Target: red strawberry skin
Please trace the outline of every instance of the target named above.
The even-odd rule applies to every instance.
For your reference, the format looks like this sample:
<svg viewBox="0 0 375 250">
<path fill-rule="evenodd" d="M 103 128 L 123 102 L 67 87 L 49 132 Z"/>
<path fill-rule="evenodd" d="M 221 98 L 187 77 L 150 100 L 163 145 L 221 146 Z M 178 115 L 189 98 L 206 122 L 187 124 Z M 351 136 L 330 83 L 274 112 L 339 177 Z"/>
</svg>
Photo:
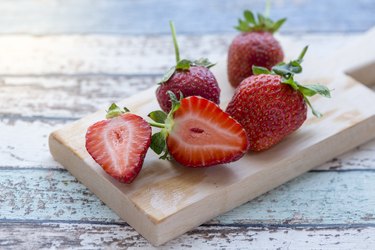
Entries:
<svg viewBox="0 0 375 250">
<path fill-rule="evenodd" d="M 111 176 L 121 182 L 130 183 L 136 178 L 142 167 L 146 153 L 151 141 L 151 127 L 146 121 L 139 116 L 130 113 L 126 113 L 117 117 L 97 122 L 89 127 L 86 134 L 86 149 L 96 162 Z"/>
<path fill-rule="evenodd" d="M 208 68 L 201 66 L 191 66 L 189 70 L 176 70 L 176 71 L 167 82 L 163 83 L 157 88 L 156 92 L 156 96 L 159 104 L 162 110 L 168 113 L 171 108 L 171 103 L 169 95 L 167 93 L 168 90 L 173 92 L 180 99 L 179 92 L 181 91 L 184 97 L 193 96 L 200 96 L 212 101 L 218 105 L 220 101 L 220 89 L 216 79 L 212 73 Z"/>
<path fill-rule="evenodd" d="M 174 114 L 174 121 L 172 129 L 167 138 L 167 145 L 169 152 L 174 159 L 183 165 L 190 167 L 206 167 L 230 162 L 238 160 L 246 153 L 249 145 L 245 131 L 240 124 L 226 113 L 220 109 L 218 105 L 206 99 L 196 96 L 191 96 L 181 100 L 181 106 Z"/>
<path fill-rule="evenodd" d="M 265 150 L 278 143 L 286 136 L 298 129 L 306 119 L 307 113 L 307 106 L 301 93 L 288 85 L 281 83 L 281 77 L 277 75 L 259 75 L 253 76 L 246 79 L 238 86 L 232 99 L 228 105 L 226 111 L 242 125 L 246 131 L 250 142 L 250 150 L 255 151 L 260 151 Z"/>
<path fill-rule="evenodd" d="M 244 79 L 252 75 L 252 65 L 261 66 L 270 69 L 278 63 L 283 61 L 284 56 L 283 51 L 279 43 L 270 32 L 246 32 L 240 34 L 235 37 L 230 46 L 228 54 L 228 61 L 227 65 L 228 77 L 230 83 L 233 87 L 237 87 Z"/>
</svg>

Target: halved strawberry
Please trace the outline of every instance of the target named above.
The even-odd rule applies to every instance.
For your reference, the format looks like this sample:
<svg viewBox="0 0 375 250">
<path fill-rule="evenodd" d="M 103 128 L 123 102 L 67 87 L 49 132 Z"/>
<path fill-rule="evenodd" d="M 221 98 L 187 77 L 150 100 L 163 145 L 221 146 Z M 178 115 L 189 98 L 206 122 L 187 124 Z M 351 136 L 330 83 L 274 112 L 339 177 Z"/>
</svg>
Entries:
<svg viewBox="0 0 375 250">
<path fill-rule="evenodd" d="M 160 132 L 153 135 L 152 139 L 151 148 L 158 154 L 164 153 L 161 158 L 167 158 L 170 154 L 177 162 L 189 167 L 205 167 L 235 161 L 241 158 L 248 149 L 249 145 L 246 133 L 242 126 L 228 114 L 221 110 L 218 105 L 202 97 L 196 96 L 191 96 L 178 101 L 173 93 L 169 92 L 173 104 L 172 109 L 168 116 L 157 111 L 159 115 L 154 112 L 148 115 L 158 123 L 149 124 L 163 128 Z"/>
<path fill-rule="evenodd" d="M 151 141 L 151 126 L 141 117 L 123 110 L 114 104 L 112 104 L 107 115 L 108 119 L 97 122 L 89 127 L 86 134 L 86 149 L 96 162 L 110 175 L 121 182 L 131 183 L 141 170 L 145 156 Z"/>
</svg>

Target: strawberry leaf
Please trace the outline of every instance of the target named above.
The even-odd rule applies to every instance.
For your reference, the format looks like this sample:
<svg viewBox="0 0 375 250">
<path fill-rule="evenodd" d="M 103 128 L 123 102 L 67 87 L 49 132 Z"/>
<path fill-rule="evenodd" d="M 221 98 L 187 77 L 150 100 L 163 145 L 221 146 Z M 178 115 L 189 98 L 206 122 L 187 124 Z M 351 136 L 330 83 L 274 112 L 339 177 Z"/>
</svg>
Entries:
<svg viewBox="0 0 375 250">
<path fill-rule="evenodd" d="M 281 19 L 275 22 L 272 27 L 273 31 L 273 32 L 277 32 L 283 24 L 284 24 L 287 19 L 288 18 L 284 18 L 282 19 Z"/>
<path fill-rule="evenodd" d="M 265 18 L 262 14 L 258 13 L 257 15 L 259 27 L 260 26 L 262 27 L 265 26 Z"/>
<path fill-rule="evenodd" d="M 312 111 L 313 115 L 319 118 L 322 117 L 322 114 L 313 108 L 313 107 L 310 102 L 307 98 L 307 97 L 304 96 L 304 99 L 305 101 Z"/>
<path fill-rule="evenodd" d="M 287 64 L 283 62 L 276 65 L 271 69 L 277 74 L 280 75 L 288 75 L 297 74 L 302 72 L 302 67 L 298 61 L 296 60 L 297 61 L 292 61 Z"/>
<path fill-rule="evenodd" d="M 179 61 L 176 66 L 176 70 L 188 70 L 190 67 L 192 63 L 191 61 L 186 59 L 183 59 Z"/>
<path fill-rule="evenodd" d="M 244 13 L 245 20 L 249 23 L 255 24 L 256 23 L 255 20 L 253 13 L 249 10 L 245 10 Z"/>
<path fill-rule="evenodd" d="M 172 106 L 171 111 L 167 114 L 161 111 L 152 111 L 148 116 L 154 121 L 149 121 L 150 126 L 161 128 L 160 132 L 158 132 L 152 135 L 150 147 L 158 155 L 163 154 L 158 158 L 170 160 L 171 159 L 166 142 L 168 135 L 172 129 L 174 124 L 173 118 L 174 112 L 176 112 L 180 106 L 180 102 L 183 97 L 181 90 L 179 94 L 180 99 L 177 99 L 176 95 L 171 91 L 167 91 L 167 93 L 170 97 L 171 103 L 172 101 Z"/>
<path fill-rule="evenodd" d="M 271 71 L 270 71 L 266 68 L 265 67 L 255 66 L 253 64 L 252 69 L 254 75 L 267 74 L 271 74 Z"/>
<path fill-rule="evenodd" d="M 106 116 L 107 119 L 113 118 L 118 116 L 127 112 L 130 112 L 129 109 L 128 109 L 125 107 L 122 109 L 114 103 L 113 102 L 109 108 L 108 108 Z"/>
<path fill-rule="evenodd" d="M 171 67 L 164 75 L 160 81 L 159 84 L 162 84 L 166 82 L 171 78 L 174 73 L 176 69 L 176 67 Z"/>
<path fill-rule="evenodd" d="M 303 85 L 294 80 L 294 75 L 302 72 L 302 68 L 301 64 L 306 53 L 308 49 L 307 45 L 302 51 L 297 59 L 293 60 L 288 63 L 283 62 L 276 65 L 270 71 L 265 68 L 261 67 L 253 66 L 253 71 L 254 75 L 265 74 L 273 74 L 281 76 L 281 83 L 286 84 L 290 86 L 295 90 L 300 92 L 303 96 L 307 105 L 311 108 L 313 114 L 318 117 L 322 117 L 322 114 L 315 110 L 312 106 L 308 99 L 308 98 L 317 94 L 322 95 L 320 96 L 331 98 L 330 90 L 326 86 L 317 84 Z"/>
<path fill-rule="evenodd" d="M 177 111 L 180 106 L 180 101 L 183 97 L 183 95 L 181 91 L 179 92 L 180 100 L 178 100 L 175 94 L 171 91 L 167 91 L 168 96 L 169 94 L 170 100 L 172 103 L 172 107 L 170 113 L 168 115 L 172 114 L 176 111 Z"/>
<path fill-rule="evenodd" d="M 154 111 L 148 114 L 149 117 L 154 121 L 158 123 L 164 123 L 167 117 L 167 114 L 164 112 L 160 110 L 156 110 L 158 111 Z"/>
<path fill-rule="evenodd" d="M 166 139 L 163 132 L 161 131 L 152 135 L 151 140 L 150 148 L 158 155 L 159 155 L 165 150 L 166 146 Z"/>
<path fill-rule="evenodd" d="M 306 96 L 313 96 L 316 94 L 329 98 L 331 97 L 330 92 L 330 90 L 325 86 L 317 84 L 312 84 L 310 85 L 300 85 L 299 88 L 302 93 Z"/>
<path fill-rule="evenodd" d="M 210 68 L 214 66 L 215 65 L 217 64 L 211 62 L 206 58 L 200 58 L 200 59 L 193 61 L 193 65 L 198 66 L 202 66 L 208 68 Z"/>
<path fill-rule="evenodd" d="M 299 85 L 294 80 L 292 77 L 288 78 L 286 78 L 282 77 L 282 81 L 281 82 L 290 86 L 295 90 L 299 90 Z"/>
<path fill-rule="evenodd" d="M 287 18 L 285 18 L 275 21 L 272 20 L 266 16 L 262 15 L 263 14 L 258 13 L 255 18 L 254 14 L 249 10 L 245 10 L 243 14 L 244 18 L 245 19 L 238 19 L 238 25 L 234 28 L 242 32 L 262 31 L 274 33 L 279 30 L 281 26 L 285 23 L 286 19 Z"/>
</svg>

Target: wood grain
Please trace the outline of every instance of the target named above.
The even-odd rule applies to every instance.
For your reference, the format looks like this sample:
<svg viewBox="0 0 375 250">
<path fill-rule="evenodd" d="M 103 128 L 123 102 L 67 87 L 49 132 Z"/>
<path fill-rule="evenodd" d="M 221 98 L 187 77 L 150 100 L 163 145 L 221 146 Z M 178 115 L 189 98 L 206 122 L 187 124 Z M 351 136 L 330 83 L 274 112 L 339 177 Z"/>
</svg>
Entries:
<svg viewBox="0 0 375 250">
<path fill-rule="evenodd" d="M 148 38 L 123 36 L 1 36 L 0 40 L 2 52 L 0 74 L 0 94 L 5 92 L 14 97 L 20 95 L 25 98 L 19 100 L 2 96 L 0 100 L 0 167 L 8 172 L 3 176 L 0 169 L 0 184 L 9 197 L 1 197 L 1 211 L 6 211 L 5 223 L 1 224 L 0 248 L 29 249 L 31 245 L 36 248 L 53 246 L 81 248 L 132 247 L 151 248 L 142 237 L 120 220 L 109 208 L 98 201 L 92 193 L 74 179 L 66 178 L 67 174 L 52 174 L 56 171 L 65 172 L 49 155 L 45 139 L 51 131 L 66 124 L 71 120 L 107 106 L 106 99 L 112 102 L 111 96 L 121 92 L 124 96 L 128 96 L 126 89 L 112 89 L 123 84 L 132 91 L 138 84 L 144 88 L 143 82 L 152 84 L 150 79 L 162 73 L 155 69 L 152 61 L 136 62 L 136 67 L 131 66 L 133 71 L 126 71 L 124 64 L 116 66 L 104 58 L 117 54 L 118 58 L 114 61 L 121 63 L 122 54 L 117 51 L 126 50 L 127 55 L 142 59 L 142 51 L 136 44 L 154 49 L 147 52 L 165 63 L 163 70 L 174 60 L 170 56 L 173 49 L 169 36 L 157 36 Z M 307 197 L 300 195 L 296 204 L 292 196 L 287 196 L 284 192 L 297 193 L 294 180 L 285 190 L 282 185 L 277 191 L 287 202 L 267 198 L 272 191 L 257 206 L 248 203 L 209 222 L 212 226 L 219 224 L 213 231 L 206 227 L 198 227 L 199 233 L 189 233 L 166 245 L 164 249 L 178 249 L 187 248 L 191 245 L 195 248 L 238 248 L 242 246 L 247 249 L 252 239 L 254 249 L 274 243 L 273 235 L 277 235 L 280 243 L 271 246 L 293 249 L 297 242 L 302 243 L 296 249 L 306 248 L 347 249 L 363 248 L 371 249 L 374 231 L 360 230 L 372 225 L 372 218 L 365 213 L 372 210 L 374 198 L 360 199 L 363 191 L 356 192 L 355 182 L 371 181 L 359 171 L 371 172 L 375 165 L 375 139 L 318 167 L 318 172 L 314 171 L 308 174 L 310 178 L 326 180 L 323 191 L 319 191 L 316 197 L 313 190 L 318 186 L 309 186 L 311 195 Z M 299 44 L 296 51 L 305 45 L 305 38 L 310 41 L 310 49 L 315 47 L 327 48 L 327 56 L 359 36 L 352 34 L 330 35 L 326 34 L 287 38 Z M 194 36 L 179 36 L 184 55 L 193 54 L 192 50 L 203 51 L 209 58 L 217 50 L 225 50 L 221 43 L 215 44 L 215 51 L 207 49 L 203 41 L 210 43 L 216 40 L 223 40 L 226 45 L 230 42 L 232 35 L 209 35 L 201 38 Z M 43 202 L 48 203 L 47 190 L 52 189 L 42 181 L 43 185 L 35 189 L 35 184 L 46 178 L 61 189 L 57 196 L 50 196 L 54 207 L 38 208 L 35 202 L 27 206 L 32 197 L 20 196 L 11 192 L 26 175 L 24 188 Z M 335 200 L 334 190 L 324 175 L 333 172 L 343 173 L 346 177 L 334 182 L 343 187 L 349 183 L 352 188 Z M 362 226 L 345 224 L 350 218 L 344 214 L 351 211 L 351 207 L 346 205 L 349 200 L 357 202 L 355 209 Z M 247 227 L 246 224 L 260 220 L 281 224 L 282 229 L 266 228 L 261 232 L 258 227 Z M 315 221 L 319 224 L 305 226 L 290 238 L 282 240 L 295 229 L 287 229 L 289 221 L 295 225 L 302 222 Z M 74 210 L 82 216 L 73 215 L 81 221 L 71 221 L 68 217 L 72 208 L 63 203 L 72 199 L 83 206 Z M 329 230 L 316 232 L 317 228 L 326 227 L 323 223 L 329 214 L 331 220 L 340 224 L 328 224 Z M 239 237 L 239 231 L 233 231 L 233 222 L 241 224 L 241 234 L 251 236 Z M 265 216 L 269 207 L 276 208 L 282 203 L 286 210 L 277 210 Z M 32 105 L 25 92 L 29 92 L 41 105 Z M 95 98 L 89 100 L 83 97 L 89 90 L 93 91 Z M 319 207 L 320 212 L 308 207 L 311 200 Z M 46 217 L 59 220 L 47 226 Z M 23 168 L 29 168 L 33 174 L 28 180 L 26 172 Z M 327 212 L 325 207 L 318 205 L 324 201 L 331 209 Z M 303 218 L 293 215 L 300 210 L 304 212 Z M 88 220 L 100 229 L 92 229 L 92 224 L 81 224 Z M 75 67 L 77 61 L 83 62 L 83 68 Z M 72 99 L 80 99 L 75 103 L 84 105 L 74 107 Z M 80 51 L 73 48 L 75 43 L 83 52 L 79 58 Z M 90 54 L 104 60 L 91 60 Z M 70 185 L 78 185 L 72 193 Z M 36 220 L 27 222 L 29 215 Z M 21 52 L 15 54 L 7 47 Z M 126 84 L 128 80 L 135 83 L 130 86 Z M 294 207 L 288 215 L 288 206 Z M 70 186 L 58 184 L 66 181 Z M 119 225 L 106 225 L 106 223 L 119 223 Z M 30 133 L 19 133 L 27 129 Z M 95 208 L 89 204 L 99 204 Z M 222 239 L 218 235 L 229 236 Z M 107 68 L 108 73 L 99 67 Z M 254 232 L 258 232 L 257 237 L 253 236 Z M 281 213 L 282 217 L 277 217 L 277 213 Z M 36 178 L 36 173 L 43 179 Z M 340 209 L 335 213 L 335 206 Z M 60 228 L 57 233 L 53 228 Z M 319 223 L 319 213 L 322 218 Z M 81 48 L 88 48 L 86 52 Z M 48 60 L 48 64 L 42 60 Z"/>
<path fill-rule="evenodd" d="M 375 105 L 375 96 L 371 91 L 343 74 L 343 70 L 350 66 L 339 62 L 335 58 L 327 59 L 329 66 L 322 67 L 319 59 L 315 57 L 315 65 L 313 60 L 307 60 L 310 69 L 304 79 L 311 81 L 325 80 L 329 87 L 336 90 L 335 102 L 330 104 L 325 116 L 318 123 L 316 118 L 309 118 L 305 126 L 277 146 L 262 154 L 249 154 L 235 164 L 237 170 L 232 171 L 228 168 L 202 169 L 193 172 L 164 162 L 157 161 L 154 155 L 146 157 L 142 173 L 132 185 L 123 185 L 113 180 L 93 161 L 84 148 L 84 134 L 89 125 L 103 117 L 104 112 L 98 112 L 51 134 L 50 139 L 50 149 L 53 156 L 102 200 L 152 243 L 157 245 L 165 242 L 215 216 L 231 209 L 291 179 L 334 156 L 339 154 L 372 138 L 375 134 L 375 110 L 366 108 Z M 158 105 L 154 99 L 154 89 L 139 94 L 142 98 L 136 96 L 125 101 L 129 108 L 140 115 L 146 115 L 148 111 L 155 109 Z M 225 63 L 221 62 L 220 66 L 214 69 L 222 90 L 222 104 L 224 108 L 233 91 L 226 82 Z M 321 109 L 328 106 L 320 99 L 315 99 L 314 105 Z M 362 59 L 373 59 L 366 55 Z M 116 201 L 110 198 L 116 195 Z M 360 102 L 354 97 L 361 97 Z M 350 95 L 354 100 L 346 97 Z M 375 35 L 375 30 L 372 35 L 369 39 Z"/>
<path fill-rule="evenodd" d="M 375 188 L 375 171 L 373 169 L 357 171 L 309 172 L 243 205 L 205 223 L 205 225 L 228 225 L 235 224 L 239 226 L 244 225 L 296 225 L 315 224 L 331 225 L 340 224 L 346 225 L 369 224 L 375 223 L 375 212 L 369 208 L 375 207 L 375 196 L 372 192 Z M 1 217 L 0 222 L 45 221 L 68 223 L 76 223 L 83 222 L 100 224 L 113 223 L 127 225 L 123 220 L 104 204 L 90 191 L 65 170 L 37 169 L 0 169 L 0 205 Z M 346 204 L 341 206 L 337 204 Z"/>
<path fill-rule="evenodd" d="M 76 119 L 100 109 L 105 108 L 111 103 L 123 98 L 133 95 L 145 89 L 156 85 L 161 76 L 151 76 L 147 75 L 133 76 L 104 76 L 49 76 L 17 77 L 3 77 L 0 81 L 0 100 L 7 105 L 1 106 L 0 112 L 15 116 L 20 115 L 25 116 L 29 115 L 56 118 Z"/>
<path fill-rule="evenodd" d="M 11 168 L 16 171 L 19 168 L 30 168 L 61 169 L 62 167 L 59 163 L 55 162 L 49 154 L 47 139 L 49 134 L 54 130 L 73 121 L 67 117 L 58 117 L 22 116 L 12 115 L 0 118 L 0 138 L 7 143 L 0 144 L 0 157 L 1 161 L 0 168 Z M 323 171 L 329 170 L 348 171 L 363 169 L 375 169 L 375 139 L 345 154 L 341 155 L 316 168 Z M 29 133 L 17 133 L 26 129 Z M 27 107 L 20 106 L 20 110 L 25 110 Z M 32 143 L 25 143 L 27 141 Z"/>
<path fill-rule="evenodd" d="M 233 28 L 244 9 L 250 8 L 255 11 L 264 12 L 264 1 L 258 0 L 233 0 L 229 2 L 224 0 L 208 0 L 204 1 L 194 0 L 177 2 L 170 0 L 150 0 L 132 1 L 110 0 L 103 1 L 97 0 L 66 0 L 62 1 L 56 0 L 43 1 L 33 0 L 18 0 L 16 5 L 12 0 L 2 0 L 0 5 L 3 15 L 0 16 L 0 33 L 21 33 L 36 34 L 91 33 L 126 34 L 154 34 L 169 33 L 167 22 L 174 19 L 178 32 L 204 35 L 210 33 L 234 32 Z M 373 14 L 375 7 L 374 1 L 359 0 L 355 1 L 347 0 L 332 0 L 328 1 L 320 0 L 311 1 L 307 0 L 292 1 L 280 0 L 274 0 L 271 15 L 275 18 L 290 17 L 281 31 L 290 33 L 305 32 L 355 32 L 364 31 L 374 25 L 375 21 Z M 23 21 L 18 21 L 21 16 Z"/>
<path fill-rule="evenodd" d="M 361 249 L 371 249 L 375 243 L 374 235 L 375 231 L 374 227 L 337 228 L 327 227 L 298 227 L 294 228 L 282 227 L 255 227 L 247 226 L 241 227 L 229 226 L 225 227 L 217 226 L 201 226 L 174 240 L 158 248 L 153 247 L 131 227 L 119 225 L 109 225 L 49 223 L 30 223 L 0 223 L 0 247 L 7 249 L 15 248 L 20 249 L 49 249 L 53 248 L 74 249 L 147 249 L 250 249 L 293 249 L 297 250 L 304 249 L 338 249 L 342 250 Z"/>
<path fill-rule="evenodd" d="M 19 35 L 2 35 L 0 41 L 0 76 L 33 76 L 37 75 L 58 76 L 62 75 L 75 76 L 86 75 L 90 76 L 94 75 L 155 74 L 162 74 L 171 67 L 174 62 L 174 53 L 172 41 L 169 35 L 151 37 L 145 36 L 122 36 L 88 35 L 37 36 Z M 226 55 L 228 47 L 234 35 L 222 34 L 224 35 L 190 36 L 178 36 L 182 58 L 194 58 L 207 57 L 215 63 Z M 339 48 L 349 43 L 359 36 L 354 34 L 348 35 L 339 34 L 323 35 L 315 35 L 297 36 L 281 36 L 277 37 L 285 44 L 295 44 L 285 53 L 288 57 L 297 55 L 306 44 L 306 40 L 310 45 L 309 53 L 319 56 L 330 56 Z M 320 51 L 322 47 L 326 49 Z"/>
</svg>

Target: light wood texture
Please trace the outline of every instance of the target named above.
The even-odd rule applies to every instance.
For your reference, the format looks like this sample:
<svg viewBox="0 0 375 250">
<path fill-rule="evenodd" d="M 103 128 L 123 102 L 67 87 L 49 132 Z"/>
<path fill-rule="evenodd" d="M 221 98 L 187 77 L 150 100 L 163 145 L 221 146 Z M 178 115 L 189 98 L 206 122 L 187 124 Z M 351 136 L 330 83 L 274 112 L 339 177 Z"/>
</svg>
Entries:
<svg viewBox="0 0 375 250">
<path fill-rule="evenodd" d="M 249 226 L 237 227 L 228 226 L 225 231 L 221 226 L 202 226 L 158 248 L 153 247 L 142 237 L 130 227 L 122 225 L 88 224 L 84 223 L 76 224 L 50 223 L 34 223 L 30 222 L 19 225 L 15 223 L 0 223 L 0 246 L 9 249 L 15 248 L 20 249 L 123 249 L 240 249 L 287 249 L 291 250 L 312 249 L 347 250 L 358 249 L 372 249 L 375 243 L 375 228 L 369 227 L 343 228 L 339 230 L 331 227 L 310 228 L 288 227 L 275 229 L 271 226 L 262 228 Z"/>
<path fill-rule="evenodd" d="M 107 107 L 109 103 L 134 94 L 154 84 L 174 60 L 167 21 L 172 18 L 176 24 L 182 55 L 187 57 L 204 56 L 216 61 L 224 54 L 235 33 L 232 26 L 245 7 L 263 11 L 264 0 L 208 1 L 165 1 L 145 0 L 137 1 L 109 0 L 103 1 L 77 0 L 19 0 L 15 5 L 13 0 L 2 0 L 0 4 L 1 13 L 0 20 L 0 190 L 0 249 L 155 249 L 142 237 L 56 162 L 50 158 L 47 139 L 50 132 L 88 114 Z M 375 203 L 373 172 L 375 167 L 375 140 L 372 140 L 275 189 L 187 233 L 157 249 L 372 249 Z M 374 1 L 339 0 L 319 2 L 307 0 L 275 0 L 270 14 L 275 17 L 289 16 L 288 21 L 281 31 L 288 33 L 295 46 L 295 51 L 284 51 L 294 56 L 307 42 L 317 56 L 328 57 L 343 45 L 349 43 L 374 23 Z M 141 6 L 154 6 L 146 15 Z M 151 32 L 156 35 L 144 36 Z"/>
<path fill-rule="evenodd" d="M 37 84 L 47 89 L 56 85 L 60 85 L 66 79 L 68 87 L 72 84 L 68 80 L 82 79 L 82 85 L 88 78 L 103 77 L 134 76 L 146 75 L 159 77 L 174 63 L 173 46 L 170 34 L 156 37 L 142 36 L 76 35 L 42 36 L 12 35 L 1 36 L 0 43 L 0 75 L 19 78 L 17 84 L 22 85 L 22 76 L 26 81 L 28 77 L 45 77 Z M 204 56 L 215 62 L 221 59 L 227 52 L 228 46 L 236 34 L 215 34 L 217 35 L 193 36 L 179 35 L 178 39 L 182 57 L 189 58 L 198 58 Z M 279 38 L 285 43 L 293 43 L 295 46 L 285 51 L 286 55 L 296 55 L 303 46 L 308 42 L 311 46 L 309 53 L 318 56 L 330 56 L 340 47 L 357 38 L 359 34 L 345 34 L 335 33 L 324 35 L 320 34 L 299 36 L 284 36 Z M 64 76 L 55 83 L 52 79 L 60 76 Z M 324 49 L 318 48 L 324 45 Z M 143 84 L 139 80 L 137 84 Z"/>
<path fill-rule="evenodd" d="M 0 147 L 0 155 L 1 163 L 0 168 L 10 168 L 14 170 L 28 168 L 35 169 L 35 168 L 48 170 L 62 169 L 61 165 L 53 160 L 49 153 L 47 137 L 50 133 L 58 127 L 61 127 L 73 121 L 64 117 L 44 117 L 36 116 L 32 117 L 12 116 L 8 115 L 0 117 L 0 137 L 3 143 Z M 338 170 L 349 171 L 362 169 L 366 170 L 375 169 L 375 140 L 372 140 L 370 143 L 364 144 L 349 152 L 338 157 L 318 167 L 319 170 Z M 26 129 L 29 133 L 20 133 L 17 131 L 25 131 Z M 31 142 L 33 143 L 25 143 L 25 141 Z"/>
<path fill-rule="evenodd" d="M 132 185 L 118 183 L 110 177 L 93 161 L 84 148 L 84 137 L 87 127 L 94 122 L 102 119 L 104 111 L 98 112 L 52 133 L 50 137 L 50 150 L 56 160 L 60 162 L 103 201 L 153 244 L 159 245 L 218 215 L 231 209 L 283 183 L 345 151 L 366 141 L 375 136 L 375 110 L 367 107 L 375 107 L 375 94 L 343 73 L 349 65 L 337 62 L 337 58 L 327 59 L 325 67 L 320 67 L 320 61 L 307 58 L 305 67 L 310 68 L 304 76 L 303 81 L 322 81 L 335 90 L 333 100 L 314 99 L 313 104 L 326 115 L 320 120 L 310 116 L 304 126 L 297 132 L 269 151 L 258 154 L 248 154 L 241 160 L 228 166 L 219 166 L 214 168 L 194 170 L 173 165 L 172 163 L 159 161 L 152 152 L 148 152 L 142 172 Z M 123 101 L 133 112 L 144 115 L 158 107 L 154 98 L 154 88 Z M 221 84 L 223 105 L 228 101 L 232 92 L 226 81 L 225 64 L 221 62 L 214 72 Z M 356 59 L 365 62 L 369 57 L 368 53 Z M 293 44 L 283 43 L 287 51 Z M 362 39 L 373 39 L 375 32 L 370 36 Z M 374 49 L 368 48 L 370 53 Z"/>
<path fill-rule="evenodd" d="M 60 164 L 52 160 L 48 150 L 47 138 L 50 132 L 78 118 L 100 109 L 104 109 L 110 103 L 154 84 L 162 72 L 150 75 L 149 72 L 155 72 L 155 62 L 138 60 L 136 67 L 120 64 L 126 57 L 143 58 L 145 53 L 134 44 L 142 43 L 144 47 L 154 47 L 146 53 L 163 62 L 164 71 L 174 59 L 170 53 L 173 49 L 169 35 L 148 37 L 116 36 L 19 36 L 16 49 L 29 48 L 17 55 L 17 62 L 11 55 L 15 52 L 4 48 L 12 48 L 11 36 L 1 35 L 2 51 L 0 74 L 0 160 L 0 211 L 1 219 L 0 248 L 25 249 L 35 248 L 39 249 L 62 248 L 102 249 L 107 248 L 153 249 L 150 244 L 64 169 Z M 374 222 L 375 200 L 372 174 L 375 167 L 375 139 L 341 155 L 297 178 L 255 199 L 216 218 L 164 245 L 161 249 L 186 249 L 191 246 L 195 249 L 252 249 L 267 248 L 278 249 L 371 249 Z M 294 56 L 306 44 L 320 56 L 330 56 L 339 48 L 354 41 L 360 34 L 315 34 L 287 37 L 296 44 L 295 52 L 285 52 Z M 183 54 L 199 51 L 209 58 L 220 56 L 231 41 L 232 35 L 219 34 L 200 36 L 182 36 Z M 70 67 L 69 61 L 79 61 L 92 67 Z M 74 50 L 75 44 L 80 48 L 86 47 L 88 52 L 79 57 L 79 50 Z M 207 44 L 215 44 L 215 50 L 206 50 Z M 101 60 L 90 60 L 89 51 Z M 124 75 L 112 74 L 110 70 L 115 68 Z M 99 70 L 103 60 L 107 63 L 103 66 L 108 72 Z M 48 59 L 49 63 L 40 68 L 40 64 Z M 5 66 L 14 74 L 8 76 Z M 56 65 L 64 65 L 55 72 Z M 287 237 L 291 232 L 296 232 L 293 237 Z M 107 55 L 112 60 L 104 60 Z M 32 99 L 39 104 L 33 105 Z M 124 51 L 123 44 L 127 45 Z"/>
<path fill-rule="evenodd" d="M 259 227 L 270 225 L 277 227 L 289 226 L 312 227 L 335 225 L 339 228 L 353 226 L 365 225 L 370 226 L 375 222 L 374 210 L 368 209 L 375 206 L 375 196 L 373 191 L 375 187 L 375 169 L 369 169 L 358 171 L 348 171 L 341 169 L 334 171 L 312 171 L 300 176 L 281 186 L 237 208 L 204 223 L 204 225 L 217 225 L 223 227 L 227 225 L 238 227 L 251 225 Z M 128 225 L 120 217 L 104 204 L 65 169 L 41 169 L 33 168 L 16 170 L 8 168 L 0 168 L 1 179 L 0 194 L 1 201 L 0 206 L 2 218 L 0 222 L 25 222 L 42 223 L 46 222 L 106 224 Z"/>
</svg>

